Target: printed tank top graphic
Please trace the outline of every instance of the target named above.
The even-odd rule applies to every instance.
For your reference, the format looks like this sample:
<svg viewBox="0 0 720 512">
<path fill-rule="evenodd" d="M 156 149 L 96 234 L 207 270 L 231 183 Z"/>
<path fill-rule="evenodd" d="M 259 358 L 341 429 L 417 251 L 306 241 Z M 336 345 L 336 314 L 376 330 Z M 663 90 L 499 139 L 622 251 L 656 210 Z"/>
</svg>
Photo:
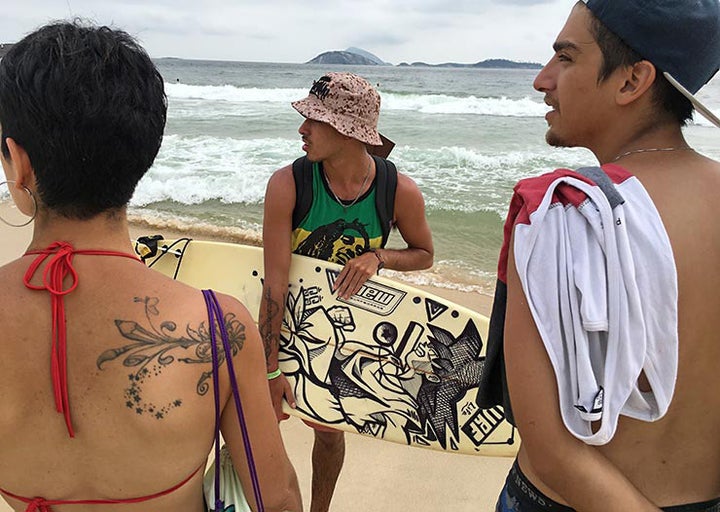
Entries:
<svg viewBox="0 0 720 512">
<path fill-rule="evenodd" d="M 313 179 L 313 202 L 307 215 L 293 232 L 291 244 L 293 253 L 342 264 L 372 248 L 380 248 L 382 243 L 382 232 L 380 220 L 376 210 L 375 201 L 376 189 L 374 181 L 368 191 L 352 206 L 345 208 L 336 201 L 328 187 L 318 163 L 312 165 Z"/>
</svg>

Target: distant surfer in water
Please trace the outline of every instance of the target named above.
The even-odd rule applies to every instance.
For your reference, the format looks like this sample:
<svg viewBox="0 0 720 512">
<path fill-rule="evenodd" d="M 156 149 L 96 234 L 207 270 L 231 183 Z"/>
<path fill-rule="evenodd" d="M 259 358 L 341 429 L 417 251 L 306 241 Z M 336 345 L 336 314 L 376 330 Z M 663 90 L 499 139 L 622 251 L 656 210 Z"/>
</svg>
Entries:
<svg viewBox="0 0 720 512">
<path fill-rule="evenodd" d="M 264 341 L 267 360 L 268 377 L 278 420 L 287 419 L 281 408 L 283 397 L 294 407 L 295 401 L 287 379 L 278 371 L 278 357 L 283 311 L 286 300 L 291 252 L 300 253 L 345 265 L 333 288 L 340 297 L 349 297 L 358 291 L 366 280 L 384 268 L 399 270 L 415 270 L 429 268 L 433 261 L 433 244 L 422 195 L 418 187 L 409 177 L 396 172 L 391 162 L 370 156 L 368 149 L 379 155 L 384 141 L 377 130 L 381 96 L 365 79 L 350 73 L 329 73 L 314 82 L 307 98 L 293 103 L 293 107 L 306 118 L 299 129 L 306 157 L 275 172 L 268 183 L 265 199 L 263 231 L 265 273 L 263 295 L 259 313 L 259 327 Z M 324 512 L 328 510 L 344 458 L 344 433 L 315 424 L 311 512 Z M 402 249 L 385 249 L 390 226 L 397 227 L 407 246 Z"/>
<path fill-rule="evenodd" d="M 720 164 L 691 149 L 681 131 L 696 109 L 720 127 L 720 122 L 693 96 L 720 68 L 720 3 L 716 0 L 588 0 L 577 2 L 553 46 L 555 53 L 533 82 L 548 106 L 546 142 L 556 147 L 585 147 L 592 151 L 601 166 L 559 170 L 517 183 L 505 227 L 486 361 L 487 382 L 481 383 L 480 407 L 504 405 L 507 418 L 518 427 L 522 443 L 497 505 L 496 512 L 592 511 L 720 511 L 720 339 L 720 224 Z"/>
</svg>

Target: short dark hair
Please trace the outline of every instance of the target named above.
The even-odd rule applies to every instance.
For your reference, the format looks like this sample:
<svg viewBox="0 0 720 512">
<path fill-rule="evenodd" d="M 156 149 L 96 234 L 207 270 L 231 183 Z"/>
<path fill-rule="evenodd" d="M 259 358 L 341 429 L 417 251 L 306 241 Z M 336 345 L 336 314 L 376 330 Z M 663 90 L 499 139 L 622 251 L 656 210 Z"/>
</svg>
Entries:
<svg viewBox="0 0 720 512">
<path fill-rule="evenodd" d="M 618 68 L 632 65 L 644 59 L 641 55 L 631 48 L 620 38 L 608 29 L 592 12 L 588 10 L 591 16 L 590 30 L 603 55 L 603 62 L 598 75 L 598 82 L 604 81 Z M 663 75 L 663 71 L 656 67 L 657 72 L 652 91 L 654 104 L 670 116 L 683 127 L 693 118 L 693 107 L 691 102 L 675 88 L 671 84 Z"/>
<path fill-rule="evenodd" d="M 162 77 L 144 49 L 126 32 L 75 20 L 71 22 L 58 22 L 42 27 L 16 43 L 0 62 L 0 126 L 2 130 L 1 149 L 5 158 L 9 157 L 6 139 L 11 136 L 27 153 L 36 175 L 38 191 L 43 206 L 66 218 L 89 219 L 100 213 L 121 208 L 127 205 L 139 181 L 152 164 L 159 150 L 166 120 L 167 104 Z"/>
</svg>

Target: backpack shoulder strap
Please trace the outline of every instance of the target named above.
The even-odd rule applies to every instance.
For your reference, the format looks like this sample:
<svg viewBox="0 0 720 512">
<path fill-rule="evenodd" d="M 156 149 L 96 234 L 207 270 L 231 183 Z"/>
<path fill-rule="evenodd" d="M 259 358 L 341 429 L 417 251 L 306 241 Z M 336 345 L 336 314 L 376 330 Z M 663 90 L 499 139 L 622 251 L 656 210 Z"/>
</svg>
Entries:
<svg viewBox="0 0 720 512">
<path fill-rule="evenodd" d="M 292 225 L 293 230 L 297 228 L 308 213 L 311 207 L 313 199 L 313 163 L 305 156 L 296 159 L 293 163 L 293 174 L 296 192 L 296 200 L 293 212 Z"/>
<path fill-rule="evenodd" d="M 393 162 L 373 155 L 376 166 L 376 208 L 381 222 L 382 232 L 382 246 L 384 247 L 387 241 L 394 222 L 394 205 L 397 186 L 397 170 Z"/>
</svg>

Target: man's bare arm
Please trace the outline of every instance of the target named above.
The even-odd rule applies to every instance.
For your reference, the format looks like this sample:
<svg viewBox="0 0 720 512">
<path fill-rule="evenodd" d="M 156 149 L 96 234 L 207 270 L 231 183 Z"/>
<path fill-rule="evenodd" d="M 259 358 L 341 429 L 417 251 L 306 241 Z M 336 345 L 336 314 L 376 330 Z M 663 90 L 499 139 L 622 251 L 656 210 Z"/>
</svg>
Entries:
<svg viewBox="0 0 720 512">
<path fill-rule="evenodd" d="M 258 318 L 258 325 L 265 353 L 267 371 L 272 372 L 278 369 L 278 358 L 283 315 L 288 285 L 291 251 L 292 212 L 295 204 L 295 189 L 291 166 L 287 166 L 275 172 L 268 183 L 265 198 L 263 232 L 264 275 L 262 296 Z M 272 399 L 278 420 L 288 418 L 282 411 L 282 400 L 284 396 L 290 405 L 294 407 L 294 398 L 288 382 L 283 375 L 269 380 Z"/>
</svg>

